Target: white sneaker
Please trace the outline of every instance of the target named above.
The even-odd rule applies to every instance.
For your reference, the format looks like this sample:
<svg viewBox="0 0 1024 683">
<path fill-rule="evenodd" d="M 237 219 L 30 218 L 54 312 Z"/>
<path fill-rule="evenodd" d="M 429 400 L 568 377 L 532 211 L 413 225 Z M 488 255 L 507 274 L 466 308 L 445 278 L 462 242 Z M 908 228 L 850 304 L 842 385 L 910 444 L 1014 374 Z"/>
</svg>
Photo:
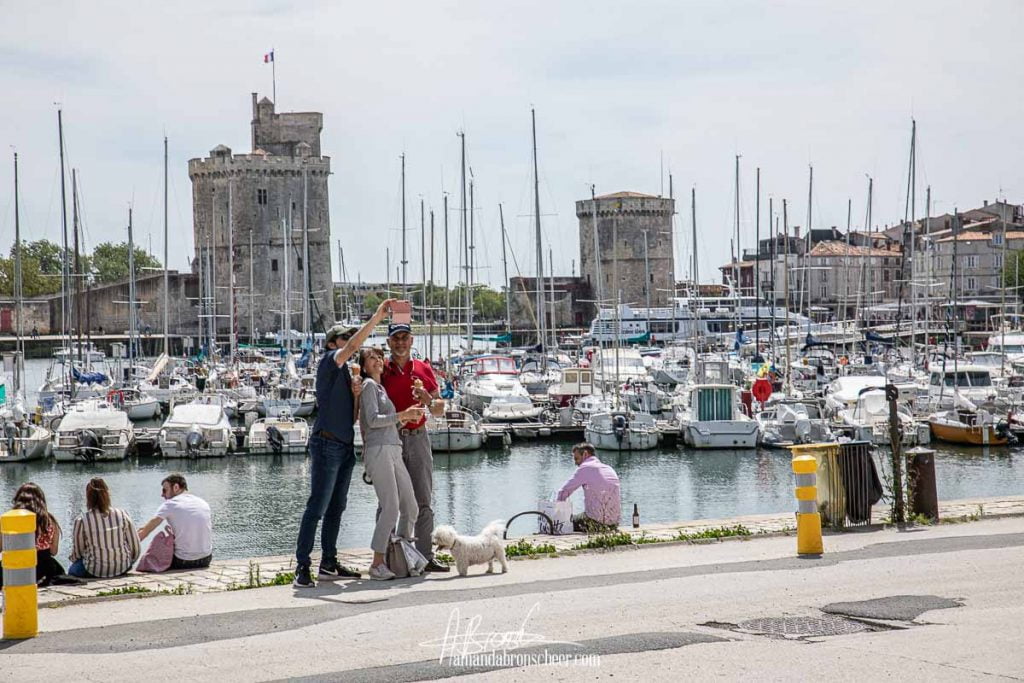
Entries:
<svg viewBox="0 0 1024 683">
<path fill-rule="evenodd" d="M 375 566 L 371 566 L 369 573 L 370 578 L 374 580 L 379 580 L 383 581 L 395 579 L 395 575 L 385 564 Z"/>
</svg>

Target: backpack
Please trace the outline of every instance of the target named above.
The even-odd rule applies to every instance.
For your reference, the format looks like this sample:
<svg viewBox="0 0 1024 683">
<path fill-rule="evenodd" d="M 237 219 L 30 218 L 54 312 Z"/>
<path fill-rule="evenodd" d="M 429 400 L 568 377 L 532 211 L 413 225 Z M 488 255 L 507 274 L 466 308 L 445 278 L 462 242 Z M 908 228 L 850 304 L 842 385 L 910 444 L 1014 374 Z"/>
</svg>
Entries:
<svg viewBox="0 0 1024 683">
<path fill-rule="evenodd" d="M 428 562 L 426 558 L 422 555 L 410 541 L 401 538 L 391 537 L 385 558 L 388 568 L 395 574 L 396 578 L 402 578 L 421 575 Z"/>
</svg>

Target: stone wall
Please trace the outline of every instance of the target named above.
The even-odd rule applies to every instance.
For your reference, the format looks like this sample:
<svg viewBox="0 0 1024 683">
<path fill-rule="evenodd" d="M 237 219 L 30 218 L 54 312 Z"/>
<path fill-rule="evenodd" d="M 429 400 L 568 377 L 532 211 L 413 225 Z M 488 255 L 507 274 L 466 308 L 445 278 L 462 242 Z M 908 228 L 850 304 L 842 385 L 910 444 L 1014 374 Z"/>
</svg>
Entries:
<svg viewBox="0 0 1024 683">
<path fill-rule="evenodd" d="M 217 293 L 217 330 L 222 337 L 228 333 L 229 269 L 234 273 L 236 331 L 242 339 L 249 336 L 254 326 L 259 334 L 280 329 L 284 304 L 284 282 L 287 269 L 291 328 L 302 329 L 306 268 L 310 277 L 310 323 L 315 331 L 332 324 L 335 319 L 332 296 L 330 223 L 328 197 L 329 158 L 319 156 L 320 114 L 273 114 L 273 104 L 265 99 L 254 106 L 253 141 L 260 146 L 251 154 L 234 154 L 224 145 L 213 149 L 209 158 L 189 160 L 189 172 L 193 185 L 193 210 L 196 251 L 193 271 L 200 271 L 199 257 L 211 252 Z M 303 251 L 303 232 L 308 240 L 308 264 Z M 285 155 L 270 154 L 270 149 L 289 152 Z"/>
<path fill-rule="evenodd" d="M 588 327 L 591 319 L 591 305 L 583 302 L 592 298 L 589 284 L 583 277 L 554 277 L 554 309 L 552 315 L 550 279 L 543 280 L 545 291 L 545 307 L 547 323 L 549 330 L 553 320 L 557 329 Z M 520 277 L 511 277 L 509 283 L 511 295 L 510 306 L 512 329 L 517 330 L 529 330 L 537 328 L 535 309 L 536 293 L 536 278 Z"/>
<path fill-rule="evenodd" d="M 25 337 L 32 335 L 33 328 L 40 335 L 50 334 L 53 329 L 51 325 L 51 297 L 24 299 L 22 306 L 22 311 L 24 318 L 21 329 Z M 15 335 L 18 330 L 18 312 L 16 303 L 12 300 L 2 300 L 0 304 L 0 334 L 7 335 Z"/>
<path fill-rule="evenodd" d="M 596 200 L 599 258 L 601 273 L 601 296 L 607 300 L 615 300 L 616 291 L 621 289 L 622 302 L 642 306 L 646 305 L 648 289 L 652 306 L 666 305 L 670 299 L 674 273 L 673 242 L 671 228 L 675 200 L 629 192 L 623 192 L 576 202 L 576 214 L 579 220 L 580 258 L 580 275 L 589 282 L 596 298 L 598 292 L 596 266 L 594 255 L 594 209 Z M 645 258 L 644 237 L 647 233 L 647 255 L 650 276 L 645 278 Z"/>
</svg>

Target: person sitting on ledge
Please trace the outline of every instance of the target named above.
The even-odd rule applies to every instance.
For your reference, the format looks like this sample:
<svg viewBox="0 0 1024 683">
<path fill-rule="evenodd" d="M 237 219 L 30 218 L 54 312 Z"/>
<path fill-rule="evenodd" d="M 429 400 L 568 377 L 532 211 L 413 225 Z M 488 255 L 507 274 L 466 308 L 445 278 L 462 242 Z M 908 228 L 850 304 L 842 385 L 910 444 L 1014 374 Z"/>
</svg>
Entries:
<svg viewBox="0 0 1024 683">
<path fill-rule="evenodd" d="M 556 500 L 561 501 L 567 500 L 575 490 L 582 486 L 584 491 L 584 513 L 572 516 L 574 531 L 580 531 L 589 533 L 607 531 L 617 528 L 621 515 L 621 503 L 619 479 L 613 468 L 601 462 L 596 456 L 594 445 L 583 441 L 572 448 L 572 455 L 577 468 L 573 475 L 569 478 L 557 493 Z"/>
<path fill-rule="evenodd" d="M 88 482 L 86 489 L 86 512 L 75 520 L 73 530 L 73 547 L 69 558 L 72 563 L 67 571 L 69 575 L 81 578 L 110 578 L 125 575 L 140 555 L 140 544 L 134 524 L 130 517 L 124 510 L 112 507 L 109 488 L 103 478 L 95 477 Z"/>
<path fill-rule="evenodd" d="M 212 527 L 210 507 L 207 502 L 188 491 L 186 480 L 183 475 L 175 473 L 167 476 L 161 483 L 161 495 L 165 500 L 154 516 L 138 533 L 140 541 L 145 539 L 148 535 L 166 521 L 174 535 L 174 552 L 170 569 L 192 569 L 208 567 L 212 560 Z"/>
</svg>

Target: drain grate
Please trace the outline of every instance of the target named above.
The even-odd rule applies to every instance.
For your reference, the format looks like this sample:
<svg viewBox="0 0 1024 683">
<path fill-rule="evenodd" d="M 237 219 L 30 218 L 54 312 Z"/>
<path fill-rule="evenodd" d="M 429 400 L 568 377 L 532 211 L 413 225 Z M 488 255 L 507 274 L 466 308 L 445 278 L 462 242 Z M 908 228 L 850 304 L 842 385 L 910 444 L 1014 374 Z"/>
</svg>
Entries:
<svg viewBox="0 0 1024 683">
<path fill-rule="evenodd" d="M 852 634 L 874 630 L 867 624 L 835 615 L 817 616 L 771 617 L 752 619 L 737 624 L 737 630 L 757 635 L 762 635 L 770 637 L 794 639 Z"/>
</svg>

